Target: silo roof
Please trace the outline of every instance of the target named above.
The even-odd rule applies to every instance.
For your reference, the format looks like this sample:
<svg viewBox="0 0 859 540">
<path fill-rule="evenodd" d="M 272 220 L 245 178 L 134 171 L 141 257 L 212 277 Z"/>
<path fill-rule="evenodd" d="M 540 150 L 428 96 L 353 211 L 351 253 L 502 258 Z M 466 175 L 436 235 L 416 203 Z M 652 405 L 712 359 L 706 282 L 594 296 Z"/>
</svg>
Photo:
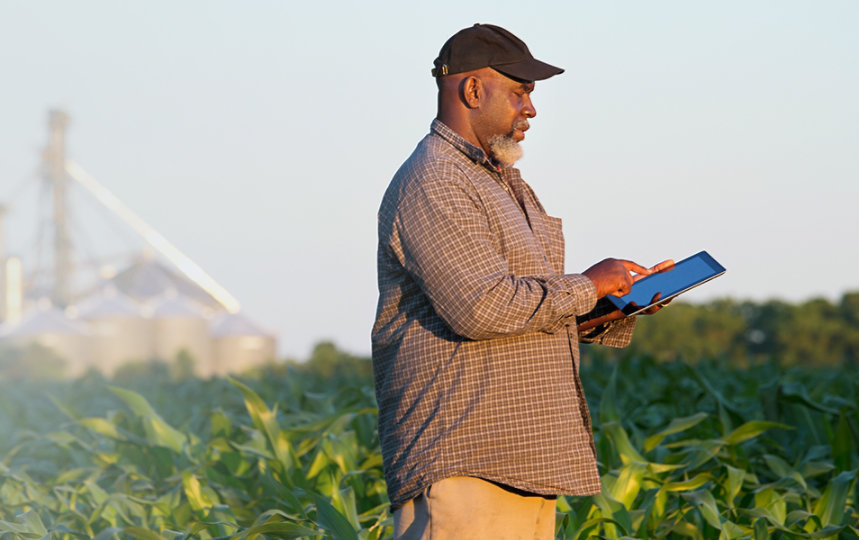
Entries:
<svg viewBox="0 0 859 540">
<path fill-rule="evenodd" d="M 194 301 L 186 297 L 174 293 L 168 294 L 162 296 L 153 308 L 152 317 L 157 319 L 180 318 L 205 318 L 203 311 Z"/>
<path fill-rule="evenodd" d="M 214 338 L 237 336 L 258 336 L 271 337 L 271 333 L 266 331 L 260 326 L 247 317 L 240 313 L 232 314 L 225 313 L 213 321 L 210 327 L 210 333 Z"/>
<path fill-rule="evenodd" d="M 192 299 L 206 306 L 218 309 L 222 307 L 211 295 L 189 279 L 171 270 L 153 258 L 145 256 L 112 278 L 110 282 L 127 295 L 138 300 L 149 300 L 159 297 L 169 290 L 175 290 L 182 296 Z"/>
<path fill-rule="evenodd" d="M 82 319 L 89 319 L 107 317 L 140 317 L 142 316 L 140 307 L 130 298 L 112 287 L 107 287 L 102 292 L 87 299 L 79 306 L 79 311 Z"/>
<path fill-rule="evenodd" d="M 10 325 L 5 325 L 1 335 L 5 338 L 23 337 L 47 334 L 63 334 L 84 335 L 88 333 L 87 327 L 83 324 L 69 318 L 59 309 L 52 307 L 44 310 L 34 310 L 27 313 L 18 324 Z"/>
</svg>

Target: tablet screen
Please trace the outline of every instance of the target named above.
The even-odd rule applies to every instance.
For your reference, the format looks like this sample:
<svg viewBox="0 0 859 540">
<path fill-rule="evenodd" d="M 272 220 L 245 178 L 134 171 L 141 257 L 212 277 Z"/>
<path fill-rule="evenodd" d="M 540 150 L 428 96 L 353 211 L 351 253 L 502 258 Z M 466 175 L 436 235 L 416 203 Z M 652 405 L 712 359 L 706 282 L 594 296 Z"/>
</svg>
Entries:
<svg viewBox="0 0 859 540">
<path fill-rule="evenodd" d="M 690 289 L 721 275 L 725 272 L 725 268 L 709 255 L 705 250 L 677 263 L 669 270 L 647 276 L 634 283 L 629 294 L 619 297 L 610 294 L 606 297 L 627 315 L 633 315 L 648 308 L 653 304 L 652 299 L 658 293 L 662 293 L 656 303 L 661 303 Z"/>
</svg>

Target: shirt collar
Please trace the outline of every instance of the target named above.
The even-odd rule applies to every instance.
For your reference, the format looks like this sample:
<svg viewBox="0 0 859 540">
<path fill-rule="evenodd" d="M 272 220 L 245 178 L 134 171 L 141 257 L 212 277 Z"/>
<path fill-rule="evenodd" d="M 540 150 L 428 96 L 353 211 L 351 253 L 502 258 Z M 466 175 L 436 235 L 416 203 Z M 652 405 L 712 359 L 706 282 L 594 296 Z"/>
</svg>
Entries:
<svg viewBox="0 0 859 540">
<path fill-rule="evenodd" d="M 452 129 L 438 119 L 433 119 L 431 126 L 431 131 L 465 154 L 470 159 L 478 164 L 482 164 L 492 169 L 497 171 L 498 169 L 490 160 L 483 150 L 467 141 Z"/>
</svg>

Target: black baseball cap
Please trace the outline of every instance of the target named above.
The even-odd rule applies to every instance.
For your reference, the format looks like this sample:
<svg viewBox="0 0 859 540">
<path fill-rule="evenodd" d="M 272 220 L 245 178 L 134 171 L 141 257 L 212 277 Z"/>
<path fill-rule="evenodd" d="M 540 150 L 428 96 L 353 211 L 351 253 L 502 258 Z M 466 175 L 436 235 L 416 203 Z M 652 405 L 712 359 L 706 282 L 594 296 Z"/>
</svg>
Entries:
<svg viewBox="0 0 859 540">
<path fill-rule="evenodd" d="M 431 75 L 438 77 L 489 67 L 511 78 L 526 81 L 543 80 L 563 72 L 564 70 L 541 61 L 534 58 L 525 43 L 505 29 L 495 25 L 479 23 L 459 31 L 446 41 L 435 60 Z"/>
</svg>

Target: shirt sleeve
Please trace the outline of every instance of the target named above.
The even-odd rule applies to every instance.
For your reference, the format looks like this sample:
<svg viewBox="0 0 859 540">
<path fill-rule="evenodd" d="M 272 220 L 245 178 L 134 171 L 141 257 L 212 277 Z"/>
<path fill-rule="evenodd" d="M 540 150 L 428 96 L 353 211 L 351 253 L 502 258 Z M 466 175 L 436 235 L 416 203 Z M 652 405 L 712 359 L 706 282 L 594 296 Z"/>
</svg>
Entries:
<svg viewBox="0 0 859 540">
<path fill-rule="evenodd" d="M 486 339 L 538 331 L 555 332 L 568 323 L 565 318 L 589 312 L 596 304 L 596 289 L 590 279 L 583 275 L 518 276 L 511 272 L 507 261 L 497 248 L 482 201 L 456 170 L 447 170 L 415 183 L 403 198 L 395 220 L 395 227 L 401 244 L 403 265 L 418 283 L 435 310 L 456 333 L 470 339 Z"/>
<path fill-rule="evenodd" d="M 579 333 L 579 341 L 583 343 L 595 343 L 618 348 L 626 347 L 631 341 L 636 322 L 636 317 L 627 317 L 600 325 L 590 330 Z M 617 309 L 612 303 L 603 298 L 598 301 L 593 310 L 586 314 L 577 317 L 577 324 L 606 315 Z"/>
</svg>

